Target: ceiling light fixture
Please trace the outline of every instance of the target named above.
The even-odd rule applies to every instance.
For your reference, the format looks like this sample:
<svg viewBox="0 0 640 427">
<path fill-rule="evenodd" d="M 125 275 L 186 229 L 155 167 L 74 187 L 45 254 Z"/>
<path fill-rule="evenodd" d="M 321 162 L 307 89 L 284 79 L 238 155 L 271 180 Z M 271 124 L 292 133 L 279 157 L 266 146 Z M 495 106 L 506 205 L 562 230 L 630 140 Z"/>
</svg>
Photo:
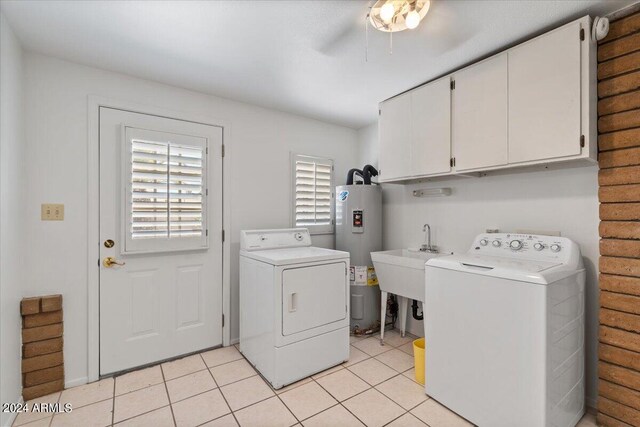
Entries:
<svg viewBox="0 0 640 427">
<path fill-rule="evenodd" d="M 380 31 L 393 33 L 416 28 L 420 22 L 426 15 L 430 6 L 430 0 L 379 0 L 372 6 L 368 17 L 370 22 L 373 27 Z"/>
<path fill-rule="evenodd" d="M 395 14 L 395 8 L 392 2 L 388 2 L 384 4 L 383 4 L 381 8 L 380 9 L 380 18 L 386 23 L 390 23 Z"/>
<path fill-rule="evenodd" d="M 390 34 L 390 53 L 392 53 L 393 41 L 392 33 L 417 28 L 429 10 L 431 1 L 429 0 L 377 0 L 371 8 L 367 17 L 370 24 L 376 29 Z M 368 31 L 366 31 L 367 47 L 365 51 L 365 60 L 367 60 L 368 54 Z"/>
<path fill-rule="evenodd" d="M 408 13 L 405 21 L 408 28 L 410 29 L 414 29 L 419 25 L 421 18 L 418 12 L 414 10 L 413 10 L 409 12 Z"/>
</svg>

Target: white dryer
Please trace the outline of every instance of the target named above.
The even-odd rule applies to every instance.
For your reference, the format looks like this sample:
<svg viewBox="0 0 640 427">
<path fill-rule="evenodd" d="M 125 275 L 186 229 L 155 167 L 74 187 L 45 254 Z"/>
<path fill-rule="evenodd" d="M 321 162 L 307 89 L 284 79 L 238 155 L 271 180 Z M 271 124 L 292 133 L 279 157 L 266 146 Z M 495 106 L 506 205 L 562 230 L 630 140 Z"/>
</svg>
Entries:
<svg viewBox="0 0 640 427">
<path fill-rule="evenodd" d="M 276 389 L 304 378 L 348 360 L 349 354 L 349 306 L 348 301 L 349 279 L 348 275 L 349 253 L 311 246 L 311 236 L 306 228 L 277 230 L 254 230 L 241 232 L 240 268 L 240 351 Z"/>
<path fill-rule="evenodd" d="M 584 413 L 584 299 L 585 271 L 578 246 L 568 238 L 519 234 L 485 234 L 477 236 L 470 250 L 465 254 L 433 258 L 426 263 L 426 288 L 424 318 L 426 345 L 426 393 L 478 426 L 558 427 L 575 426 Z"/>
</svg>

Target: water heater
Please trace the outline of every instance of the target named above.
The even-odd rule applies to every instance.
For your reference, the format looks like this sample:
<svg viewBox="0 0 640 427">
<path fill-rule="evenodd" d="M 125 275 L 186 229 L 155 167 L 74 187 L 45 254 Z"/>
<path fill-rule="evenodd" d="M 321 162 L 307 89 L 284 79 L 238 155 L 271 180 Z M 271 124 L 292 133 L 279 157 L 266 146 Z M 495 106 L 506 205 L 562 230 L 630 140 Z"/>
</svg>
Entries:
<svg viewBox="0 0 640 427">
<path fill-rule="evenodd" d="M 370 177 L 361 184 L 354 184 L 351 173 L 347 180 L 347 185 L 336 186 L 336 249 L 349 252 L 351 261 L 350 276 L 351 329 L 355 332 L 376 329 L 379 325 L 380 301 L 380 292 L 370 253 L 382 250 L 382 194 L 380 186 L 370 184 Z"/>
</svg>

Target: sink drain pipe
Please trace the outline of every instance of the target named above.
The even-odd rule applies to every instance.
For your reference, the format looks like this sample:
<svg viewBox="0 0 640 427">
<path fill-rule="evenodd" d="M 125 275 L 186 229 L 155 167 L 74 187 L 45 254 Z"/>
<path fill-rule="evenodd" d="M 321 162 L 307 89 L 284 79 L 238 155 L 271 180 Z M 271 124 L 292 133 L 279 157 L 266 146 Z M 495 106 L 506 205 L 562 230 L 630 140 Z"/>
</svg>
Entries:
<svg viewBox="0 0 640 427">
<path fill-rule="evenodd" d="M 421 312 L 422 313 L 418 315 L 419 306 L 418 301 L 414 299 L 412 303 L 412 314 L 414 319 L 419 320 L 423 320 L 423 313 Z"/>
</svg>

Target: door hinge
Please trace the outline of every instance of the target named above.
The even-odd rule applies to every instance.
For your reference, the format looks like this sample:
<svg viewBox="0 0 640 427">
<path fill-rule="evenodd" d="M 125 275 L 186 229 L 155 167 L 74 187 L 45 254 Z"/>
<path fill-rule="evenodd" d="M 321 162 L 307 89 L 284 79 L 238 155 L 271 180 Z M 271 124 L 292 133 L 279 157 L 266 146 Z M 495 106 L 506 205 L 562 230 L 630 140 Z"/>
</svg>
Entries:
<svg viewBox="0 0 640 427">
<path fill-rule="evenodd" d="M 452 80 L 450 83 L 450 89 L 453 90 L 455 89 L 455 80 Z"/>
<path fill-rule="evenodd" d="M 225 324 L 225 316 L 226 315 L 222 314 L 222 325 L 224 328 Z"/>
<path fill-rule="evenodd" d="M 221 145 L 221 156 L 224 157 L 225 157 L 225 145 L 223 145 L 225 144 Z"/>
<path fill-rule="evenodd" d="M 454 167 L 455 165 L 455 157 L 451 157 L 453 158 L 450 158 L 450 167 Z"/>
<path fill-rule="evenodd" d="M 205 231 L 205 235 L 208 236 L 208 229 Z"/>
<path fill-rule="evenodd" d="M 381 114 L 381 109 L 379 109 L 379 112 L 378 110 L 379 113 L 379 117 Z"/>
<path fill-rule="evenodd" d="M 209 151 L 207 146 L 205 149 L 205 154 L 207 154 L 208 156 Z"/>
<path fill-rule="evenodd" d="M 222 242 L 226 241 L 225 240 L 225 231 L 223 228 L 222 233 L 221 237 L 222 235 Z"/>
<path fill-rule="evenodd" d="M 581 41 L 585 40 L 585 32 L 584 28 L 581 28 L 580 31 L 580 39 Z"/>
<path fill-rule="evenodd" d="M 584 135 L 581 135 L 580 138 L 580 146 L 581 148 L 585 147 L 585 139 Z"/>
</svg>

